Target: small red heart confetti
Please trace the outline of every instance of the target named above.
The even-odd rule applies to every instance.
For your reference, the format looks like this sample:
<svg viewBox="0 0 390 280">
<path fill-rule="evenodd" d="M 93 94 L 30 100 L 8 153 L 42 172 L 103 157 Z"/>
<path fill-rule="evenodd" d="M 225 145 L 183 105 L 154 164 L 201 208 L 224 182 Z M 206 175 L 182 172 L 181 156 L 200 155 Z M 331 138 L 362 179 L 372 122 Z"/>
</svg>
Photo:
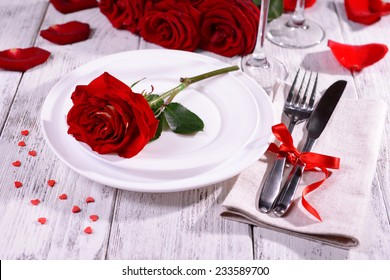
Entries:
<svg viewBox="0 0 390 280">
<path fill-rule="evenodd" d="M 16 161 L 11 164 L 16 167 L 20 167 L 21 166 L 21 162 L 20 161 Z"/>
<path fill-rule="evenodd" d="M 25 145 L 26 147 L 26 143 L 24 141 L 20 141 L 18 144 L 18 146 L 24 147 Z"/>
<path fill-rule="evenodd" d="M 29 131 L 28 130 L 25 130 L 21 131 L 21 133 L 23 136 L 27 136 L 29 133 Z"/>
<path fill-rule="evenodd" d="M 34 205 L 38 205 L 40 202 L 40 200 L 38 199 L 33 199 L 35 200 L 31 200 L 31 203 Z"/>
<path fill-rule="evenodd" d="M 15 181 L 14 184 L 15 188 L 19 188 L 23 186 L 22 182 L 18 181 Z"/>
<path fill-rule="evenodd" d="M 92 197 L 87 197 L 86 199 L 86 203 L 91 203 L 95 202 L 94 198 Z"/>
<path fill-rule="evenodd" d="M 45 224 L 47 219 L 44 217 L 40 217 L 42 218 L 38 218 L 38 222 L 42 224 L 42 225 Z"/>
<path fill-rule="evenodd" d="M 75 213 L 77 213 L 81 211 L 81 209 L 77 206 L 73 206 L 72 208 L 72 212 Z"/>
<path fill-rule="evenodd" d="M 53 186 L 57 183 L 56 182 L 55 180 L 48 180 L 47 183 L 50 187 L 55 187 Z"/>
<path fill-rule="evenodd" d="M 28 152 L 28 155 L 33 156 L 35 157 L 37 154 L 38 153 L 34 150 L 32 150 Z"/>
<path fill-rule="evenodd" d="M 99 219 L 98 215 L 90 215 L 90 219 L 94 222 L 98 220 Z"/>
<path fill-rule="evenodd" d="M 65 194 L 61 194 L 59 197 L 60 200 L 66 200 L 67 199 L 67 195 L 64 193 Z"/>
<path fill-rule="evenodd" d="M 86 234 L 91 234 L 92 232 L 92 228 L 89 226 L 85 228 L 84 231 Z"/>
</svg>

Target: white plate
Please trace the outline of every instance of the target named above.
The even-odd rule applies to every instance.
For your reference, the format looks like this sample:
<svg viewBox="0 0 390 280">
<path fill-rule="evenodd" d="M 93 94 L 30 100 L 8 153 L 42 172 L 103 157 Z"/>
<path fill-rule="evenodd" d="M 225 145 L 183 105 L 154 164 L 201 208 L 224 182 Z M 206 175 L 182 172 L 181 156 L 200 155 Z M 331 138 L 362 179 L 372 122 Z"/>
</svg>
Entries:
<svg viewBox="0 0 390 280">
<path fill-rule="evenodd" d="M 129 190 L 157 192 L 177 191 L 199 187 L 220 181 L 236 175 L 260 157 L 268 146 L 273 120 L 272 106 L 264 90 L 255 82 L 240 71 L 233 72 L 206 80 L 193 85 L 179 94 L 175 100 L 181 103 L 196 113 L 204 120 L 205 130 L 193 136 L 180 136 L 165 130 L 160 139 L 147 145 L 137 156 L 130 159 L 124 159 L 114 155 L 100 155 L 92 151 L 88 146 L 77 141 L 67 133 L 66 115 L 72 105 L 70 96 L 76 85 L 86 84 L 106 71 L 129 85 L 143 77 L 148 78 L 134 88 L 136 92 L 154 85 L 156 93 L 161 93 L 177 85 L 179 77 L 196 75 L 229 65 L 206 56 L 188 52 L 169 50 L 141 50 L 120 53 L 101 58 L 78 68 L 70 73 L 54 86 L 44 102 L 41 115 L 41 121 L 44 135 L 49 145 L 59 158 L 78 173 L 103 184 Z"/>
</svg>

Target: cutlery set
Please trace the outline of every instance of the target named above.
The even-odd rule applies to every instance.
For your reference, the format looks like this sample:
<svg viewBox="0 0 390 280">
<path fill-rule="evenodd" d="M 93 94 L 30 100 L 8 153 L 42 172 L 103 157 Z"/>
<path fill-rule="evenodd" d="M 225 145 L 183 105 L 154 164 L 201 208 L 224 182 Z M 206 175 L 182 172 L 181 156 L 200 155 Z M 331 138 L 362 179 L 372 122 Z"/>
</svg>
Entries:
<svg viewBox="0 0 390 280">
<path fill-rule="evenodd" d="M 299 88 L 295 94 L 295 87 L 299 74 L 298 70 L 288 94 L 285 102 L 283 112 L 289 119 L 288 129 L 291 134 L 296 124 L 307 120 L 306 128 L 307 133 L 302 152 L 310 152 L 325 128 L 346 86 L 347 82 L 343 80 L 340 80 L 331 85 L 325 92 L 314 109 L 314 103 L 318 78 L 317 73 L 310 93 L 309 101 L 307 102 L 312 74 L 312 72 L 309 77 L 304 92 L 303 91 L 306 75 L 305 73 Z M 278 154 L 269 173 L 266 176 L 263 182 L 259 198 L 258 207 L 261 213 L 266 213 L 273 212 L 276 216 L 281 217 L 287 212 L 291 205 L 298 185 L 306 165 L 299 164 L 295 164 L 282 187 L 283 175 L 284 169 L 286 162 L 286 157 Z"/>
</svg>

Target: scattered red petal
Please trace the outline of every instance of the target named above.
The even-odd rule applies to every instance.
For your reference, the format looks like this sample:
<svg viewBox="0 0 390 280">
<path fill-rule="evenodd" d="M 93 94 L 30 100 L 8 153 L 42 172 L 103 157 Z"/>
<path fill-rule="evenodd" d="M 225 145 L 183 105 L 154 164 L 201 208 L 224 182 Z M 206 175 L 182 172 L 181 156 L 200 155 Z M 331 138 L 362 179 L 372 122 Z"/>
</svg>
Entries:
<svg viewBox="0 0 390 280">
<path fill-rule="evenodd" d="M 23 186 L 23 183 L 19 181 L 15 181 L 14 184 L 15 188 L 19 188 Z"/>
<path fill-rule="evenodd" d="M 92 197 L 87 197 L 86 199 L 86 203 L 91 203 L 95 202 L 94 198 Z"/>
<path fill-rule="evenodd" d="M 72 208 L 72 212 L 74 213 L 78 213 L 82 210 L 77 206 L 73 206 Z"/>
<path fill-rule="evenodd" d="M 50 187 L 55 187 L 53 186 L 57 183 L 56 182 L 55 180 L 48 180 L 47 183 Z"/>
<path fill-rule="evenodd" d="M 42 218 L 38 218 L 38 222 L 42 224 L 42 225 L 46 223 L 47 219 L 44 217 L 40 217 Z"/>
<path fill-rule="evenodd" d="M 42 30 L 40 33 L 41 36 L 46 39 L 53 43 L 61 45 L 70 44 L 86 40 L 88 39 L 90 32 L 90 28 L 89 24 L 84 23 L 77 21 L 72 21 L 67 23 L 54 25 L 45 30 Z"/>
<path fill-rule="evenodd" d="M 382 17 L 383 16 L 386 15 L 390 13 L 390 3 L 388 2 L 386 3 L 382 0 L 370 0 L 369 3 L 369 9 L 373 12 L 381 12 Z"/>
<path fill-rule="evenodd" d="M 31 156 L 34 156 L 34 158 L 37 154 L 38 153 L 34 150 L 32 150 L 27 153 Z"/>
<path fill-rule="evenodd" d="M 65 14 L 74 12 L 78 11 L 95 7 L 97 7 L 97 1 L 95 0 L 50 0 L 50 1 L 57 10 Z"/>
<path fill-rule="evenodd" d="M 351 71 L 361 71 L 362 69 L 375 63 L 381 59 L 387 54 L 388 48 L 386 45 L 373 43 L 364 45 L 352 45 L 342 44 L 328 39 L 328 45 L 334 55 L 340 64 Z"/>
<path fill-rule="evenodd" d="M 94 222 L 98 220 L 99 219 L 98 215 L 90 215 L 90 219 Z"/>
<path fill-rule="evenodd" d="M 21 162 L 20 161 L 16 161 L 11 164 L 16 167 L 20 167 L 21 166 Z"/>
<path fill-rule="evenodd" d="M 60 200 L 66 200 L 67 199 L 67 195 L 64 193 L 65 194 L 61 194 L 59 197 Z"/>
<path fill-rule="evenodd" d="M 31 200 L 31 203 L 34 205 L 38 205 L 40 202 L 40 200 L 38 199 L 33 199 L 35 200 Z"/>
<path fill-rule="evenodd" d="M 18 144 L 18 146 L 24 147 L 25 145 L 26 147 L 26 143 L 24 141 L 20 141 Z"/>
<path fill-rule="evenodd" d="M 23 136 L 27 136 L 29 133 L 29 131 L 28 130 L 25 130 L 21 131 L 21 133 Z"/>
<path fill-rule="evenodd" d="M 369 0 L 345 0 L 344 3 L 346 11 L 347 17 L 352 21 L 353 21 L 367 25 L 372 24 L 380 20 L 381 16 L 380 12 L 371 11 L 369 5 Z"/>
<path fill-rule="evenodd" d="M 0 68 L 7 70 L 15 71 L 19 71 L 23 72 L 27 70 L 43 63 L 49 58 L 50 52 L 40 48 L 36 47 L 29 48 L 24 49 L 20 48 L 16 48 L 5 50 L 0 52 Z"/>
<path fill-rule="evenodd" d="M 296 6 L 297 0 L 284 0 L 283 3 L 283 7 L 285 12 L 290 12 L 294 11 Z M 316 1 L 317 0 L 306 0 L 305 3 L 305 8 L 309 8 L 309 7 L 313 6 Z"/>
<path fill-rule="evenodd" d="M 92 232 L 92 228 L 89 226 L 85 228 L 84 231 L 86 234 L 91 234 Z"/>
</svg>

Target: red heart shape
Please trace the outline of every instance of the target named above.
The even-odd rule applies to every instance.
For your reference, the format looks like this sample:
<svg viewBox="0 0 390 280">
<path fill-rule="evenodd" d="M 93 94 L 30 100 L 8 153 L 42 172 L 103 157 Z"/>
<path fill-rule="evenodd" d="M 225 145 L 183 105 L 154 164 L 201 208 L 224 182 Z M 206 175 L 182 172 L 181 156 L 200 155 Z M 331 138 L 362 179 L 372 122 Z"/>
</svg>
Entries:
<svg viewBox="0 0 390 280">
<path fill-rule="evenodd" d="M 85 228 L 84 231 L 86 234 L 91 234 L 92 232 L 92 228 L 89 226 Z"/>
<path fill-rule="evenodd" d="M 33 199 L 35 200 L 31 200 L 31 203 L 34 205 L 38 205 L 40 202 L 40 200 L 38 199 Z"/>
<path fill-rule="evenodd" d="M 90 215 L 90 219 L 95 222 L 96 221 L 99 219 L 98 215 Z"/>
<path fill-rule="evenodd" d="M 18 146 L 24 147 L 25 145 L 26 147 L 26 143 L 24 141 L 20 141 L 18 144 Z"/>
<path fill-rule="evenodd" d="M 60 200 L 66 200 L 67 199 L 67 195 L 64 193 L 65 194 L 61 194 L 59 197 Z"/>
<path fill-rule="evenodd" d="M 54 187 L 54 186 L 56 183 L 56 181 L 51 179 L 52 180 L 48 180 L 47 183 L 50 187 Z"/>
<path fill-rule="evenodd" d="M 21 166 L 21 162 L 20 161 L 16 161 L 11 164 L 16 167 L 20 167 Z"/>
<path fill-rule="evenodd" d="M 362 69 L 375 63 L 381 59 L 387 54 L 388 48 L 386 45 L 373 43 L 364 45 L 352 45 L 342 44 L 328 39 L 328 45 L 334 55 L 340 64 L 351 71 L 361 71 Z"/>
<path fill-rule="evenodd" d="M 25 130 L 21 131 L 21 133 L 23 136 L 27 136 L 29 133 L 29 131 L 28 130 Z"/>
<path fill-rule="evenodd" d="M 34 150 L 32 150 L 27 153 L 31 156 L 34 156 L 34 158 L 37 154 L 38 153 Z"/>
<path fill-rule="evenodd" d="M 77 206 L 73 206 L 72 208 L 72 212 L 74 213 L 78 213 L 82 210 Z"/>
<path fill-rule="evenodd" d="M 15 181 L 14 184 L 15 188 L 19 188 L 23 186 L 22 182 L 18 181 Z"/>
<path fill-rule="evenodd" d="M 93 197 L 87 197 L 86 199 L 86 203 L 90 203 L 95 202 L 95 201 Z"/>
<path fill-rule="evenodd" d="M 42 225 L 46 223 L 47 219 L 43 217 L 39 217 L 41 218 L 38 218 L 38 222 L 42 224 Z"/>
</svg>

